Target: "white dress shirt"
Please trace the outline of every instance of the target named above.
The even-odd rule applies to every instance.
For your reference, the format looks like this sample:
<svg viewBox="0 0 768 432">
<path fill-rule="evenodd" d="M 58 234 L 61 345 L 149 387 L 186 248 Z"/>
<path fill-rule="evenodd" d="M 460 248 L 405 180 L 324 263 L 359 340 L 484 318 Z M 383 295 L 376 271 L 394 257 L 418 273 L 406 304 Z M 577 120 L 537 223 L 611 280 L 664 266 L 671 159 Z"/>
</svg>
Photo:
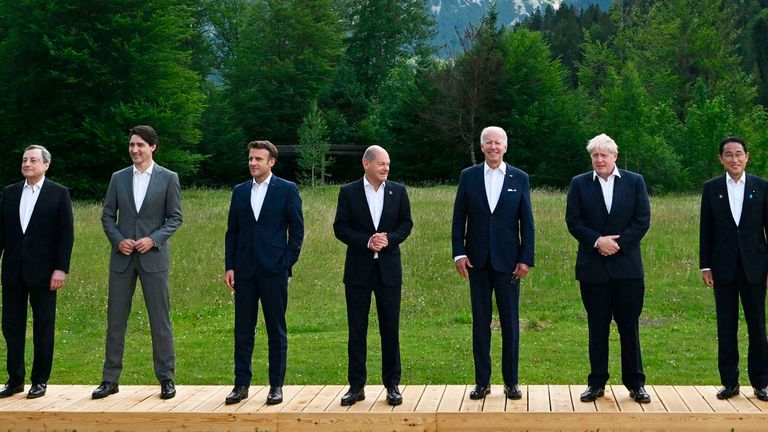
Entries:
<svg viewBox="0 0 768 432">
<path fill-rule="evenodd" d="M 372 185 L 365 176 L 363 178 L 364 188 L 366 199 L 375 229 L 378 229 L 383 207 L 386 182 L 382 182 L 377 191 L 374 189 Z M 378 253 L 376 251 L 373 258 L 378 259 Z M 368 244 L 370 247 L 370 238 Z"/>
<path fill-rule="evenodd" d="M 595 178 L 599 179 L 599 183 L 601 187 L 603 195 L 605 205 L 608 213 L 610 214 L 612 206 L 613 193 L 615 181 L 615 177 L 621 178 L 620 171 L 619 173 L 618 167 L 614 166 L 613 172 L 609 175 L 607 181 L 598 175 L 596 171 L 593 171 L 593 181 Z"/>
<path fill-rule="evenodd" d="M 150 181 L 152 172 L 155 165 L 153 161 L 144 172 L 138 170 L 134 164 L 133 169 L 133 192 L 136 209 L 139 213 L 143 204 Z"/>
<path fill-rule="evenodd" d="M 250 197 L 251 205 L 255 219 L 258 222 L 260 214 L 264 201 L 272 176 L 271 172 L 268 177 L 260 184 L 254 179 L 252 183 L 251 195 Z"/>
<path fill-rule="evenodd" d="M 738 180 L 734 180 L 730 175 L 726 173 L 726 183 L 730 207 L 733 218 L 737 226 L 739 225 L 742 211 L 745 189 L 745 174 L 744 172 Z"/>
<path fill-rule="evenodd" d="M 19 213 L 22 232 L 25 233 L 35 206 L 39 196 L 41 188 L 45 179 L 44 175 L 41 180 L 35 184 L 31 185 L 26 181 L 25 182 L 22 192 L 19 209 Z"/>
<path fill-rule="evenodd" d="M 501 193 L 506 173 L 506 164 L 502 161 L 498 168 L 493 169 L 486 163 L 484 163 L 484 181 L 486 193 L 490 210 L 493 212 L 497 206 Z"/>
</svg>

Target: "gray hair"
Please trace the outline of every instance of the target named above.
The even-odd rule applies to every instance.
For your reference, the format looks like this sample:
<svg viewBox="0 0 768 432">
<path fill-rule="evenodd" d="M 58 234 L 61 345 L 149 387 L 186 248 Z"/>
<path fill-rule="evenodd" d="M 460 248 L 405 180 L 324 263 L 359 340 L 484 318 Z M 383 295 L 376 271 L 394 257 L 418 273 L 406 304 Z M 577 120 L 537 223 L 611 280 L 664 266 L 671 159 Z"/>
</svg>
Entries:
<svg viewBox="0 0 768 432">
<path fill-rule="evenodd" d="M 490 132 L 496 132 L 502 135 L 503 139 L 503 144 L 507 145 L 508 138 L 506 133 L 504 129 L 500 127 L 496 126 L 488 126 L 482 130 L 480 137 L 480 145 L 484 144 L 486 139 L 486 135 Z"/>
<path fill-rule="evenodd" d="M 375 160 L 376 157 L 378 153 L 382 152 L 386 152 L 381 146 L 375 145 L 371 145 L 364 152 L 362 160 L 371 162 L 371 161 Z"/>
<path fill-rule="evenodd" d="M 588 141 L 586 149 L 590 155 L 596 150 L 606 150 L 614 155 L 618 155 L 618 147 L 614 140 L 610 137 L 604 133 L 594 137 Z"/>
<path fill-rule="evenodd" d="M 38 145 L 30 145 L 24 150 L 25 152 L 31 150 L 37 149 L 41 150 L 42 157 L 45 164 L 50 164 L 51 160 L 51 154 L 45 147 Z"/>
</svg>

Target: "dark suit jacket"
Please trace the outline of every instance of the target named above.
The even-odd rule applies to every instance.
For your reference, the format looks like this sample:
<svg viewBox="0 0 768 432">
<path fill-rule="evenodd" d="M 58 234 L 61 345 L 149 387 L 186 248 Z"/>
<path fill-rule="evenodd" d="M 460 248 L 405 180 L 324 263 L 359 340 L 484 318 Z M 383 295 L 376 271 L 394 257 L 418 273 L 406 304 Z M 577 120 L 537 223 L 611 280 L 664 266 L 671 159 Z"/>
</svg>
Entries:
<svg viewBox="0 0 768 432">
<path fill-rule="evenodd" d="M 748 282 L 752 284 L 764 283 L 768 272 L 768 245 L 766 241 L 766 233 L 768 229 L 768 184 L 764 179 L 747 174 L 745 181 L 745 193 L 739 226 L 735 224 L 730 208 L 725 175 L 707 181 L 703 186 L 700 219 L 700 268 L 711 268 L 715 283 L 728 283 L 733 281 L 737 273 L 737 257 L 741 258 L 742 266 Z"/>
<path fill-rule="evenodd" d="M 253 179 L 236 186 L 233 191 L 228 218 L 228 227 L 225 237 L 225 262 L 226 270 L 234 270 L 236 279 L 253 277 L 257 273 L 278 274 L 291 271 L 292 266 L 298 261 L 303 240 L 304 230 L 301 200 L 296 184 L 282 179 L 273 174 L 257 221 L 254 217 L 250 199 Z"/>
<path fill-rule="evenodd" d="M 387 232 L 388 246 L 377 253 L 382 282 L 388 286 L 398 286 L 402 284 L 402 271 L 400 245 L 410 234 L 413 224 L 411 217 L 410 204 L 406 189 L 403 185 L 387 180 L 385 186 L 383 207 L 378 229 L 374 226 L 365 195 L 363 178 L 343 186 L 339 192 L 337 210 L 333 226 L 335 235 L 341 241 L 347 245 L 344 275 L 344 284 L 363 285 L 368 282 L 374 263 L 374 252 L 367 247 L 370 237 L 377 232 Z"/>
<path fill-rule="evenodd" d="M 644 277 L 640 245 L 641 240 L 649 229 L 650 219 L 650 205 L 644 180 L 641 175 L 623 170 L 619 170 L 621 177 L 615 178 L 611 214 L 607 211 L 598 178 L 593 179 L 593 171 L 573 177 L 567 194 L 566 221 L 569 232 L 578 242 L 578 251 L 576 263 L 576 279 L 584 283 L 600 284 L 613 280 L 640 279 Z M 619 234 L 617 241 L 620 251 L 610 256 L 602 256 L 594 246 L 599 236 Z"/>
<path fill-rule="evenodd" d="M 518 262 L 534 267 L 534 222 L 530 194 L 529 177 L 525 172 L 507 164 L 506 175 L 499 200 L 493 213 L 491 213 L 485 189 L 484 174 L 484 162 L 462 170 L 454 205 L 452 228 L 452 256 L 467 255 L 474 268 L 481 269 L 486 266 L 489 256 L 494 270 L 506 273 L 513 273 Z"/>
<path fill-rule="evenodd" d="M 2 265 L 2 284 L 11 286 L 19 284 L 23 281 L 27 286 L 42 287 L 49 287 L 51 275 L 54 270 L 69 272 L 71 255 L 74 239 L 73 217 L 71 199 L 68 189 L 46 178 L 41 188 L 40 193 L 29 222 L 26 233 L 22 232 L 19 214 L 19 209 L 24 181 L 6 187 L 0 200 L 0 252 L 3 256 Z"/>
<path fill-rule="evenodd" d="M 141 267 L 144 271 L 152 273 L 168 270 L 170 266 L 169 239 L 182 223 L 181 193 L 178 175 L 174 172 L 164 168 L 155 163 L 141 210 L 137 212 L 133 192 L 133 165 L 112 174 L 105 199 L 102 216 L 103 229 L 112 246 L 110 261 L 110 271 L 123 272 L 127 267 L 132 257 L 124 255 L 117 248 L 121 241 L 128 238 L 136 240 L 149 236 L 157 245 L 143 254 L 138 254 Z"/>
</svg>

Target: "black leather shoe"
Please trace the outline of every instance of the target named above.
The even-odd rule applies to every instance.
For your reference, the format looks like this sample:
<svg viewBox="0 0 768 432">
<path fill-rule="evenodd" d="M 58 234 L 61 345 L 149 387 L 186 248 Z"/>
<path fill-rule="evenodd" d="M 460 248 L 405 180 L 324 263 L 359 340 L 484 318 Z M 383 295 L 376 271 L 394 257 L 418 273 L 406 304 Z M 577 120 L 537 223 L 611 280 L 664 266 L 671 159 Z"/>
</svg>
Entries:
<svg viewBox="0 0 768 432">
<path fill-rule="evenodd" d="M 24 388 L 24 383 L 15 386 L 9 383 L 6 383 L 3 388 L 0 392 L 0 398 L 6 398 L 11 396 L 14 394 L 23 392 Z"/>
<path fill-rule="evenodd" d="M 651 400 L 650 396 L 642 386 L 634 390 L 630 390 L 629 395 L 632 398 L 638 403 L 649 403 Z"/>
<path fill-rule="evenodd" d="M 274 405 L 282 403 L 283 397 L 282 387 L 275 386 L 271 386 L 266 400 L 266 405 Z"/>
<path fill-rule="evenodd" d="M 470 399 L 475 400 L 483 399 L 484 397 L 490 393 L 490 387 L 486 385 L 476 385 L 469 395 Z"/>
<path fill-rule="evenodd" d="M 161 388 L 160 399 L 170 399 L 176 396 L 176 391 L 175 386 L 173 380 L 168 379 L 161 382 Z"/>
<path fill-rule="evenodd" d="M 33 384 L 30 389 L 26 397 L 28 399 L 33 399 L 41 397 L 46 394 L 47 387 L 47 383 L 41 383 L 37 384 Z"/>
<path fill-rule="evenodd" d="M 762 401 L 768 401 L 768 387 L 763 387 L 765 388 L 755 389 L 754 393 L 757 398 Z"/>
<path fill-rule="evenodd" d="M 249 386 L 235 386 L 229 395 L 226 397 L 225 402 L 226 405 L 235 404 L 240 402 L 244 399 L 248 398 L 248 392 Z"/>
<path fill-rule="evenodd" d="M 346 393 L 341 399 L 341 406 L 350 406 L 354 404 L 358 401 L 365 400 L 364 387 L 360 387 L 358 388 L 354 387 L 350 387 L 350 388 Z"/>
<path fill-rule="evenodd" d="M 592 386 L 588 386 L 586 390 L 580 395 L 580 402 L 593 402 L 598 398 L 604 396 L 604 387 Z"/>
<path fill-rule="evenodd" d="M 718 391 L 716 395 L 717 399 L 727 399 L 739 395 L 740 387 L 737 383 L 735 386 L 725 386 Z"/>
<path fill-rule="evenodd" d="M 509 386 L 505 385 L 504 388 L 504 392 L 505 396 L 509 399 L 517 400 L 522 398 L 522 393 L 518 386 L 516 385 Z"/>
<path fill-rule="evenodd" d="M 391 386 L 386 389 L 387 393 L 386 398 L 389 405 L 396 406 L 402 404 L 402 395 L 398 387 L 399 386 Z"/>
<path fill-rule="evenodd" d="M 98 388 L 93 391 L 92 396 L 93 399 L 99 399 L 104 398 L 112 394 L 118 393 L 119 391 L 118 383 L 114 383 L 105 381 L 100 384 Z"/>
</svg>

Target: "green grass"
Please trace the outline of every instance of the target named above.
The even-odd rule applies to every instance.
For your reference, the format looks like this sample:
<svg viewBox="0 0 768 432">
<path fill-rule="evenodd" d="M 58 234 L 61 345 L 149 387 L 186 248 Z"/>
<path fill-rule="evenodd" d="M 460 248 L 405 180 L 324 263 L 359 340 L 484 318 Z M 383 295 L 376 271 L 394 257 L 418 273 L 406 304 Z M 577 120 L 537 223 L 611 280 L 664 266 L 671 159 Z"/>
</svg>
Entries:
<svg viewBox="0 0 768 432">
<path fill-rule="evenodd" d="M 646 275 L 645 309 L 641 318 L 641 339 L 648 384 L 717 384 L 716 331 L 712 292 L 699 281 L 697 252 L 698 196 L 652 197 L 652 224 L 643 244 Z M 403 383 L 472 383 L 471 324 L 468 284 L 455 273 L 450 249 L 450 221 L 455 187 L 410 188 L 414 222 L 413 235 L 402 245 L 404 274 L 401 332 Z M 223 242 L 230 191 L 212 190 L 184 190 L 183 197 L 185 222 L 172 241 L 171 300 L 177 352 L 177 382 L 183 384 L 229 384 L 233 378 L 233 298 L 223 283 Z M 522 284 L 520 377 L 522 383 L 585 383 L 588 371 L 586 318 L 573 272 L 576 245 L 564 224 L 565 194 L 539 190 L 532 195 L 536 222 L 536 266 Z M 302 190 L 306 230 L 304 246 L 290 285 L 288 313 L 289 343 L 287 384 L 346 383 L 346 317 L 342 279 L 344 246 L 333 236 L 332 227 L 338 186 Z M 76 237 L 71 275 L 59 298 L 56 349 L 52 383 L 100 383 L 104 345 L 109 245 L 100 227 L 100 204 L 77 203 L 75 207 Z M 138 287 L 128 333 L 122 384 L 154 384 L 148 320 Z M 254 355 L 254 385 L 267 383 L 266 336 L 260 315 Z M 381 383 L 379 345 L 374 307 L 369 330 L 369 383 Z M 611 383 L 620 384 L 618 339 L 614 329 L 611 341 Z M 500 382 L 500 333 L 493 332 L 493 382 Z M 31 365 L 31 325 L 28 334 L 27 365 Z M 5 358 L 5 344 L 0 345 L 0 358 Z M 741 341 L 747 341 L 742 327 Z"/>
</svg>

